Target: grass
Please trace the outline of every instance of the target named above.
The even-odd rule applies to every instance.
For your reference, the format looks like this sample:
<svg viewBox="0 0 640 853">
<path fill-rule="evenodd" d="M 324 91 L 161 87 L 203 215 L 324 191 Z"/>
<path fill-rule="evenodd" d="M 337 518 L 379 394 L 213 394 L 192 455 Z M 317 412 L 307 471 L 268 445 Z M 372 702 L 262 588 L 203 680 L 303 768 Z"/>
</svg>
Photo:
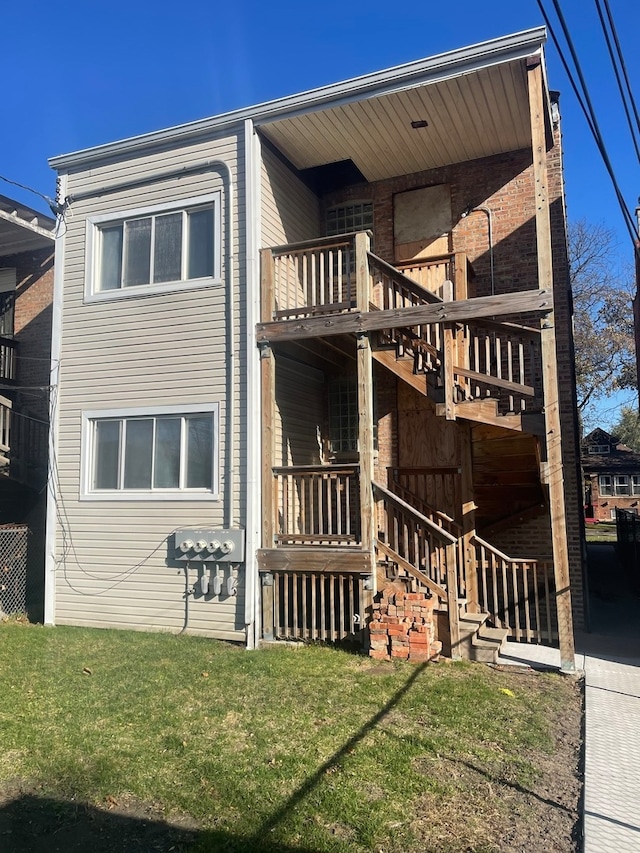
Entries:
<svg viewBox="0 0 640 853">
<path fill-rule="evenodd" d="M 587 542 L 591 542 L 610 543 L 615 544 L 617 540 L 616 522 L 600 522 L 597 524 L 585 524 L 585 537 Z"/>
<path fill-rule="evenodd" d="M 575 684 L 554 675 L 527 677 L 466 664 L 415 666 L 399 663 L 382 664 L 323 647 L 279 648 L 253 652 L 202 638 L 8 623 L 0 626 L 0 788 L 15 785 L 64 802 L 83 802 L 100 806 L 127 797 L 157 804 L 164 814 L 186 813 L 203 829 L 196 846 L 200 851 L 237 848 L 217 845 L 215 838 L 237 838 L 240 849 L 338 851 L 494 850 L 480 830 L 475 846 L 428 846 L 419 813 L 425 804 L 473 796 L 468 768 L 480 768 L 483 777 L 521 790 L 535 785 L 540 773 L 535 757 L 554 753 L 553 720 L 568 703 L 577 703 Z M 492 804 L 507 819 L 508 807 Z"/>
</svg>

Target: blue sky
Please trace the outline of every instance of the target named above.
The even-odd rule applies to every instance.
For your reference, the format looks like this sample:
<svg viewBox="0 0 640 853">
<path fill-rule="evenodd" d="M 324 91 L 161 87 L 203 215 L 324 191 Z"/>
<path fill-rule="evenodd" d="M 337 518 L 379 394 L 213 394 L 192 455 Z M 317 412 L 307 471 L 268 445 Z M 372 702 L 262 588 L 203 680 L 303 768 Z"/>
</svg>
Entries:
<svg viewBox="0 0 640 853">
<path fill-rule="evenodd" d="M 112 0 L 107 4 L 89 4 L 75 0 L 52 4 L 36 0 L 30 3 L 5 3 L 0 14 L 0 28 L 3 33 L 4 104 L 0 152 L 0 174 L 51 196 L 55 193 L 55 176 L 46 163 L 49 157 L 257 103 L 543 24 L 536 0 L 460 0 L 450 3 L 369 0 L 365 5 L 328 0 L 313 4 L 235 0 L 225 4 L 204 0 L 142 2 L 138 0 Z M 547 45 L 550 87 L 561 91 L 568 216 L 607 224 L 619 237 L 621 262 L 631 260 L 631 245 L 611 185 L 552 44 Z M 600 29 L 594 0 L 563 0 L 562 6 L 579 54 L 610 156 L 628 206 L 634 211 L 640 190 L 640 169 L 626 125 Z M 636 99 L 640 97 L 640 3 L 636 0 L 610 0 Z M 0 192 L 43 210 L 42 200 L 0 181 Z M 551 0 L 544 3 L 555 24 Z"/>
</svg>

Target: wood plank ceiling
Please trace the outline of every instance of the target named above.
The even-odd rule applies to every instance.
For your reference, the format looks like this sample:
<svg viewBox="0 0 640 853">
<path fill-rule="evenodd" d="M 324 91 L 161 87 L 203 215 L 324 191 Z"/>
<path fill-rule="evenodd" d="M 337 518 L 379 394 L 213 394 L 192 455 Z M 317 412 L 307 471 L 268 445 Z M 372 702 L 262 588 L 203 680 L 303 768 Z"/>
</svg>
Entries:
<svg viewBox="0 0 640 853">
<path fill-rule="evenodd" d="M 350 159 L 370 182 L 524 148 L 531 145 L 525 61 L 520 59 L 482 68 L 472 73 L 454 76 L 432 83 L 409 87 L 397 92 L 358 99 L 332 107 L 304 113 L 261 125 L 261 130 L 299 170 Z M 426 127 L 413 128 L 411 122 L 428 122 Z"/>
</svg>

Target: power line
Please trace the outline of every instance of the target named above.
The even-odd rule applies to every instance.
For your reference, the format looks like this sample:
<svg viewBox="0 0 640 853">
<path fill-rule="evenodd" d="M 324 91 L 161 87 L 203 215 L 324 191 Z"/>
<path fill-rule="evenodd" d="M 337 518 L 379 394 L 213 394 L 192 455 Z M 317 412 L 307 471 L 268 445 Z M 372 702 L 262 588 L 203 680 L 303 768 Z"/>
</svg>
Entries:
<svg viewBox="0 0 640 853">
<path fill-rule="evenodd" d="M 601 5 L 601 0 L 594 0 L 600 21 L 602 31 L 604 35 L 609 55 L 616 79 L 621 100 L 638 160 L 640 163 L 640 149 L 635 131 L 633 125 L 625 92 L 620 75 L 618 63 L 623 63 L 621 52 L 618 44 L 617 61 L 614 54 L 610 36 L 604 18 Z"/>
<path fill-rule="evenodd" d="M 634 111 L 638 131 L 640 132 L 640 117 L 630 84 L 626 66 L 617 33 L 612 14 L 610 9 L 608 0 L 604 0 L 605 7 L 610 27 L 616 46 L 620 64 L 625 81 L 629 99 Z"/>
<path fill-rule="evenodd" d="M 586 120 L 609 176 L 636 253 L 640 257 L 640 250 L 637 244 L 637 237 L 634 220 L 626 204 L 614 171 L 602 136 L 579 60 L 558 0 L 552 0 L 559 21 L 578 77 L 584 98 L 582 98 L 572 75 L 568 73 L 570 83 L 585 116 Z M 538 6 L 545 20 L 564 67 L 568 71 L 562 49 L 551 25 L 541 0 L 537 0 Z"/>
<path fill-rule="evenodd" d="M 21 183 L 10 179 L 0 174 L 0 180 L 14 186 L 36 195 L 45 201 L 50 208 L 55 212 L 55 208 L 57 207 L 57 203 L 53 199 L 30 187 Z"/>
</svg>

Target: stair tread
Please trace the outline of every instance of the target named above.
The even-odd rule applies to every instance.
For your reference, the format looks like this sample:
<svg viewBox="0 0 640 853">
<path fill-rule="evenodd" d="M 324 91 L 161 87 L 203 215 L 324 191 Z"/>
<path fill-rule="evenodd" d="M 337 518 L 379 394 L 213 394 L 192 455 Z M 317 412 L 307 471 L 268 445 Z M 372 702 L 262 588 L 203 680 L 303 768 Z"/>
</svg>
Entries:
<svg viewBox="0 0 640 853">
<path fill-rule="evenodd" d="M 508 629 L 498 628 L 483 626 L 480 630 L 478 637 L 480 639 L 494 640 L 500 642 L 505 641 L 509 634 Z"/>
<path fill-rule="evenodd" d="M 460 615 L 460 622 L 464 622 L 471 623 L 476 627 L 484 625 L 488 618 L 488 614 L 484 613 L 472 613 L 466 612 Z"/>
</svg>

